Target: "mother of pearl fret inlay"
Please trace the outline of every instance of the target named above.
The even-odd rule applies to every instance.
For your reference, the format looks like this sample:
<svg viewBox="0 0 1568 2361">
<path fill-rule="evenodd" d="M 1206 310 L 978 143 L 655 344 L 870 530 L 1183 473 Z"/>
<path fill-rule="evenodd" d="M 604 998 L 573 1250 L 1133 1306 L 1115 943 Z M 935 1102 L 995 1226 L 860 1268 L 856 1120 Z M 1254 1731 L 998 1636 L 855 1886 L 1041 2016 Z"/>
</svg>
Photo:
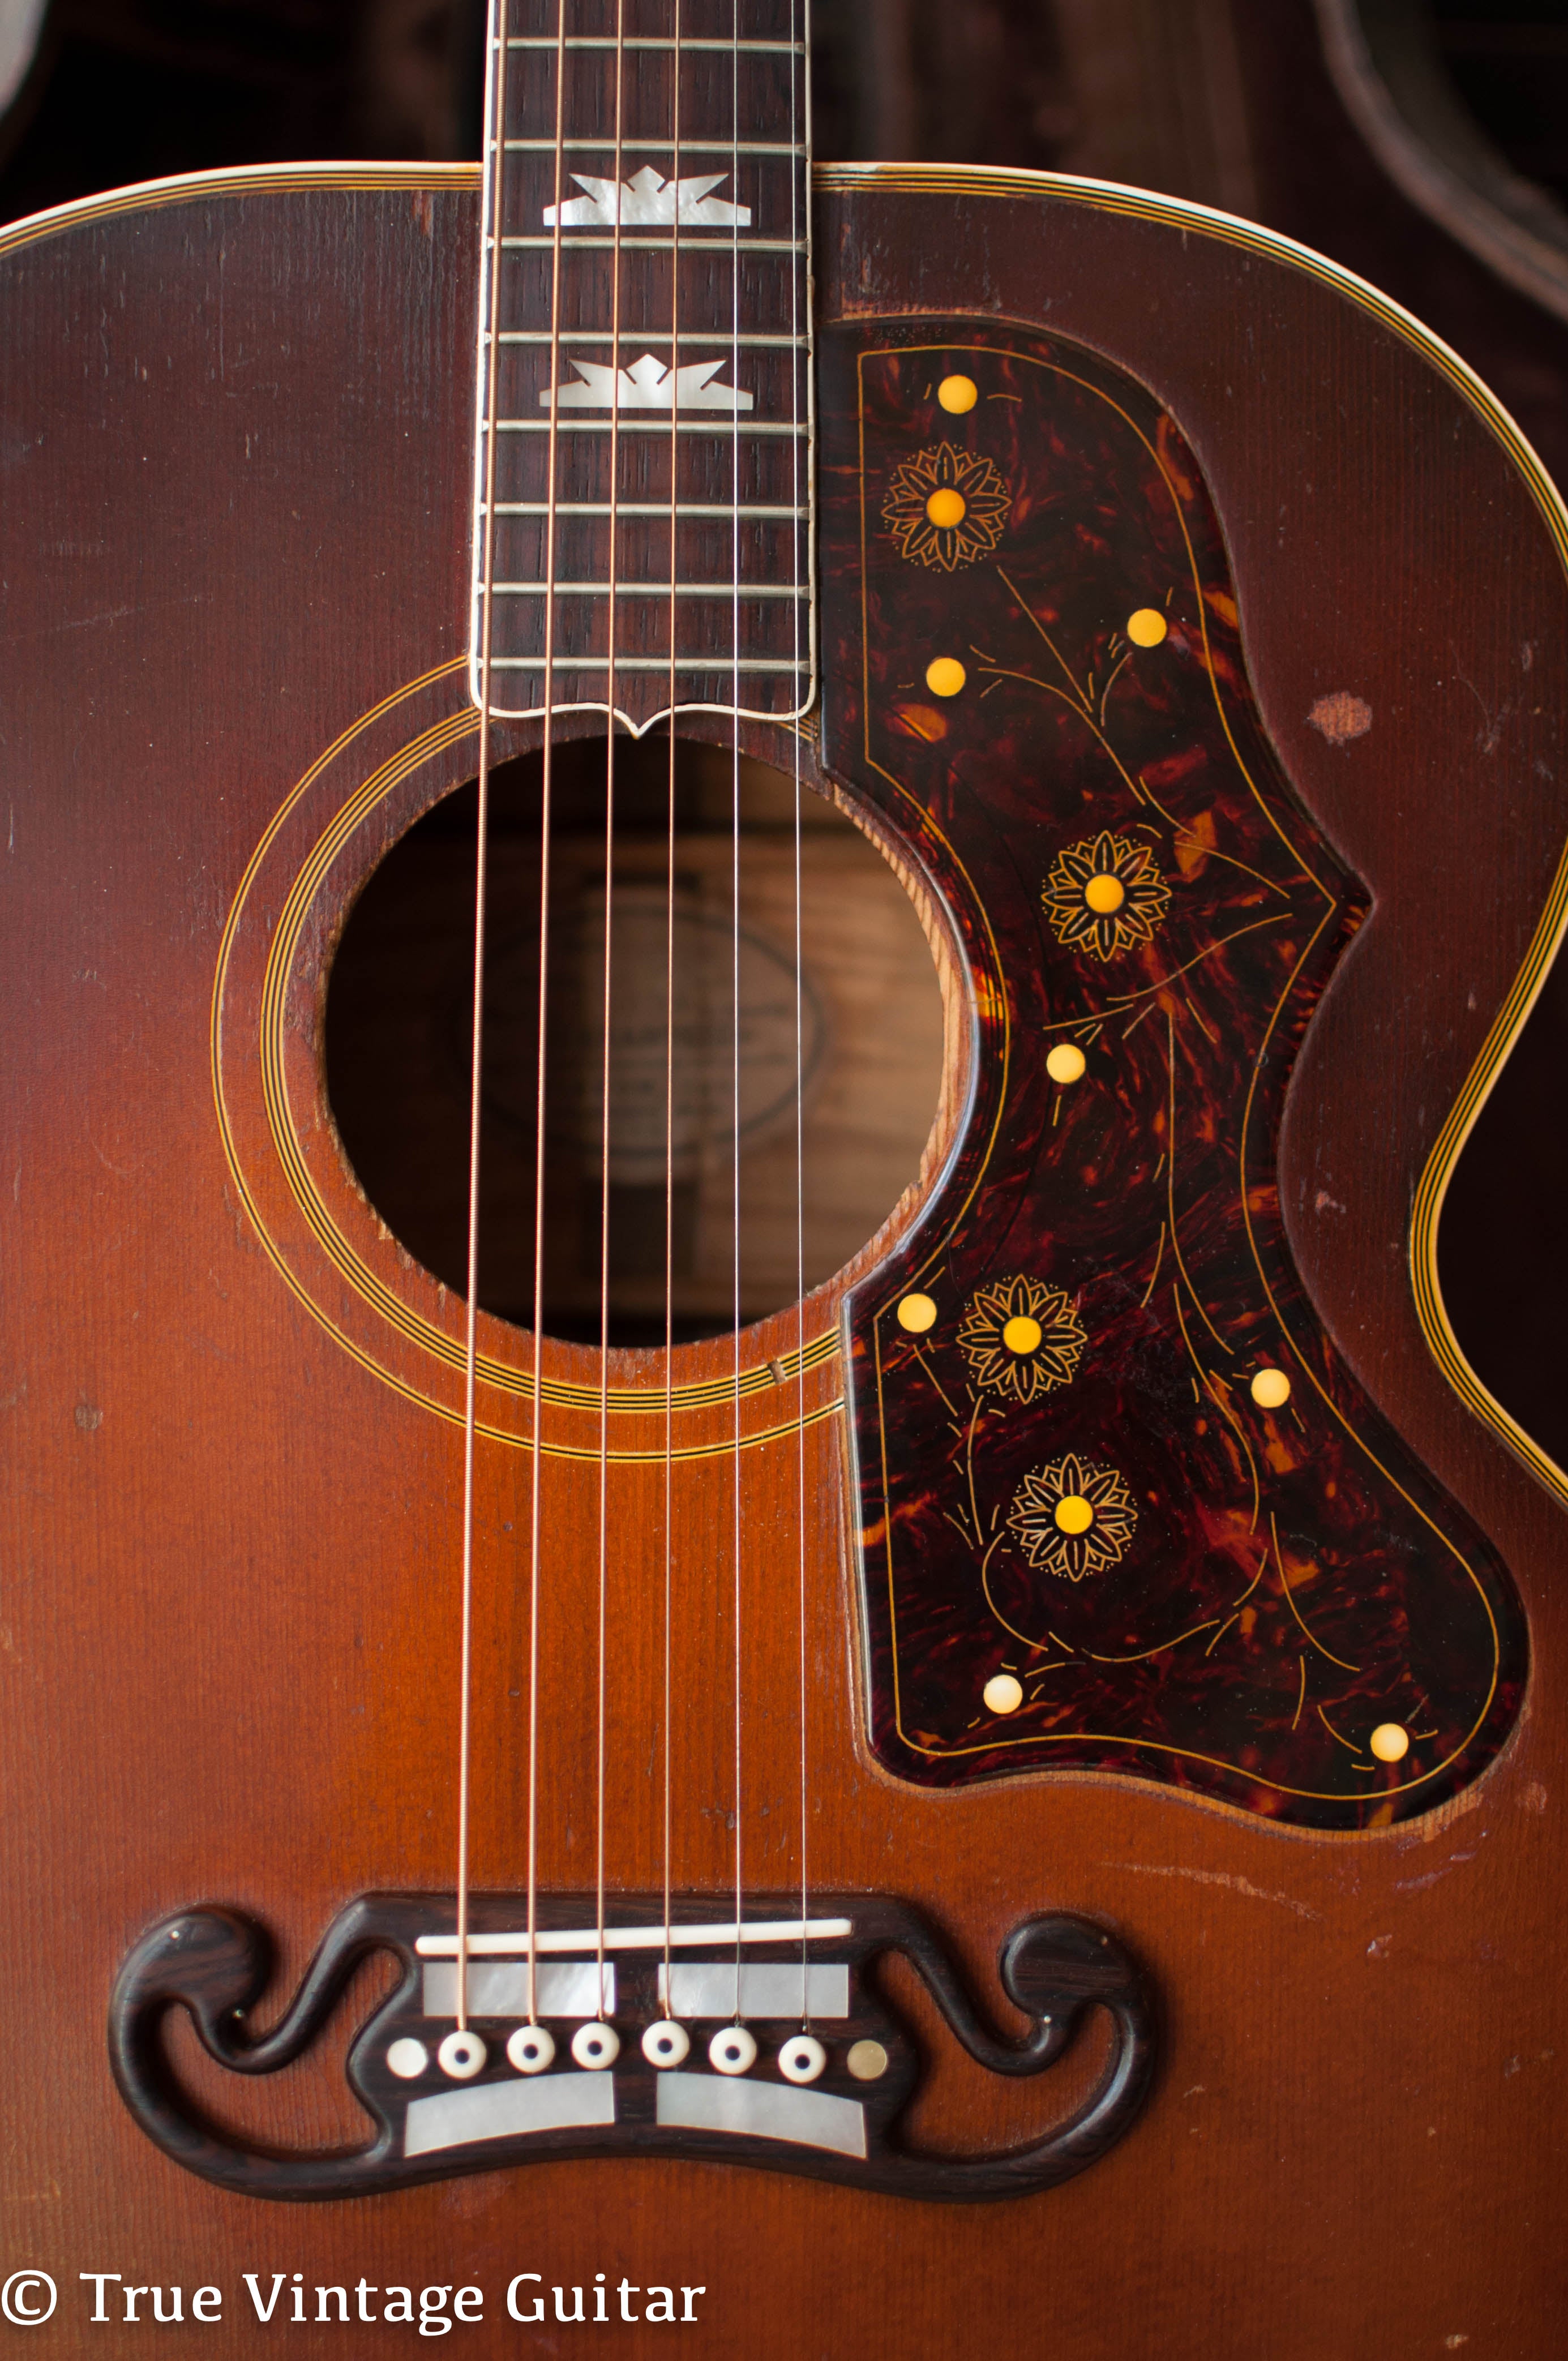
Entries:
<svg viewBox="0 0 1568 2361">
<path fill-rule="evenodd" d="M 731 412 L 750 411 L 753 405 L 753 394 L 716 382 L 717 372 L 726 366 L 725 358 L 681 365 L 674 369 L 649 354 L 618 372 L 612 366 L 575 357 L 570 365 L 578 374 L 577 382 L 569 380 L 558 389 L 541 389 L 539 402 L 547 409 L 554 399 L 558 406 L 658 410 L 705 409 Z"/>
<path fill-rule="evenodd" d="M 751 210 L 711 195 L 729 176 L 723 172 L 664 181 L 652 166 L 645 166 L 624 183 L 574 171 L 572 177 L 586 195 L 544 208 L 543 217 L 547 227 L 559 220 L 562 227 L 613 226 L 617 224 L 653 226 L 666 225 L 709 228 L 750 225 Z"/>
<path fill-rule="evenodd" d="M 479 650 L 488 630 L 490 708 L 499 715 L 611 708 L 636 730 L 687 708 L 789 719 L 806 711 L 816 692 L 805 0 L 492 0 L 491 104 L 487 146 L 472 609 L 472 693 L 480 697 Z M 496 119 L 493 80 L 505 55 L 504 121 Z"/>
</svg>

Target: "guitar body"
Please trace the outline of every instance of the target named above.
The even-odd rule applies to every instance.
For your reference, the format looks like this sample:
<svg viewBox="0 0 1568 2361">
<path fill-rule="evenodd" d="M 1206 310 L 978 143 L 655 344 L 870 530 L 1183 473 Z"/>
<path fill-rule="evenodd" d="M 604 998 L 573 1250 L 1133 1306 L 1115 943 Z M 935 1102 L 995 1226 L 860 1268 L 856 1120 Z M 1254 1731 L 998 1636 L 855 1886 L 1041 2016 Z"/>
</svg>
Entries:
<svg viewBox="0 0 1568 2361">
<path fill-rule="evenodd" d="M 831 170 L 818 177 L 822 717 L 806 774 L 859 816 L 921 896 L 970 995 L 956 1023 L 948 1163 L 847 1290 L 812 1297 L 807 1334 L 841 1337 L 784 1384 L 779 1431 L 804 1434 L 811 1885 L 906 1906 L 976 1999 L 980 2050 L 1020 2039 L 1003 1947 L 1026 1921 L 1069 1913 L 1104 1932 L 1137 1991 L 1138 2026 L 1096 2012 L 1043 2079 L 983 2071 L 905 1962 L 873 1985 L 917 2070 L 906 2152 L 926 2161 L 855 2185 L 854 2173 L 694 2151 L 489 2157 L 368 2194 L 290 2184 L 287 2159 L 357 2147 L 366 2117 L 343 2079 L 345 2045 L 391 1988 L 383 1964 L 276 2075 L 238 2076 L 163 2021 L 166 2070 L 147 2066 L 151 1967 L 115 1981 L 149 1929 L 264 1927 L 276 1948 L 215 1993 L 274 2023 L 329 1926 L 361 1895 L 447 1895 L 455 1846 L 461 1308 L 398 1251 L 334 1144 L 319 1027 L 333 945 L 389 845 L 475 765 L 466 708 L 476 178 L 461 171 L 302 171 L 171 185 L 137 203 L 72 208 L 7 236 L 5 423 L 6 1752 L 0 1961 L 10 2033 L 5 2270 L 49 2269 L 60 2287 L 39 2351 L 75 2351 L 92 2312 L 77 2274 L 223 2291 L 204 2349 L 248 2353 L 261 2333 L 242 2278 L 484 2290 L 469 2350 L 559 2350 L 506 2311 L 506 2288 L 696 2287 L 694 2346 L 717 2353 L 1317 2360 L 1331 2354 L 1554 2353 L 1563 2270 L 1551 2193 L 1562 2170 L 1562 1811 L 1568 1779 L 1562 1486 L 1553 1494 L 1431 1350 L 1435 1204 L 1473 1104 L 1507 1052 L 1556 932 L 1568 708 L 1561 518 L 1525 453 L 1441 351 L 1342 278 L 1256 233 L 1153 199 L 985 175 Z M 1300 1344 L 1301 1434 L 1397 1534 L 1414 1518 L 1435 1542 L 1341 1626 L 1301 1594 L 1310 1534 L 1257 1559 L 1284 1642 L 1248 1755 L 1204 1683 L 1159 1698 L 1096 1673 L 1098 1709 L 1056 1767 L 986 1726 L 960 1776 L 940 1700 L 902 1719 L 885 1703 L 901 1664 L 934 1697 L 988 1671 L 956 1529 L 915 1496 L 962 1451 L 897 1386 L 890 1306 L 923 1290 L 938 1312 L 928 1366 L 984 1410 L 981 1363 L 956 1340 L 985 1286 L 1062 1284 L 1061 1243 L 1110 1271 L 1124 1242 L 1115 1202 L 1091 1238 L 1039 1156 L 1003 1165 L 1028 1122 L 1053 1125 L 1041 1061 L 1051 1008 L 1012 1002 L 1004 1123 L 992 1003 L 972 995 L 989 917 L 1001 972 L 1053 861 L 1132 822 L 1120 805 L 1053 818 L 1022 887 L 964 834 L 963 765 L 1001 762 L 1048 801 L 1077 759 L 1048 710 L 1025 513 L 1056 445 L 1016 423 L 991 453 L 1017 560 L 908 560 L 883 522 L 896 468 L 982 428 L 929 410 L 929 371 L 1010 398 L 1031 370 L 1068 374 L 1107 423 L 1103 482 L 1131 483 L 1118 434 L 1145 436 L 1182 493 L 1250 802 L 1204 757 L 1237 829 L 1256 827 L 1237 892 L 1285 897 L 1299 858 L 1324 888 L 1318 917 L 1289 923 L 1288 1043 L 1230 986 L 1267 1112 L 1244 1266 L 1222 1190 L 1205 1246 L 1240 1331 L 1267 1314 Z M 505 1323 L 482 1323 L 473 1882 L 478 1924 L 513 1924 L 527 1878 L 520 1736 L 526 1352 Z M 595 1353 L 553 1345 L 541 1878 L 553 1906 L 595 1895 Z M 617 1805 L 605 1851 L 611 1895 L 654 1894 L 661 1795 L 646 1735 L 659 1718 L 648 1539 L 661 1516 L 656 1418 L 612 1468 Z M 798 1894 L 794 1543 L 743 1552 L 749 1879 Z M 681 1907 L 732 1908 L 729 1573 L 679 1623 Z M 1431 1759 L 1431 1795 L 1345 1784 L 1322 1728 L 1368 1697 L 1389 1629 L 1420 1644 L 1425 1700 L 1454 1742 Z M 681 1347 L 680 1564 L 718 1563 L 731 1499 L 728 1338 Z M 1170 1454 L 1144 1455 L 1135 1378 L 1096 1400 L 1080 1458 L 1110 1463 L 1146 1529 L 1181 1525 Z M 1029 2152 L 1089 2098 L 1112 2044 L 1137 2085 L 1115 2136 L 994 2201 L 984 2158 Z M 800 1474 L 794 1444 L 748 1449 L 748 1532 L 787 1536 Z M 1069 1445 L 1000 1426 L 984 1527 Z M 1164 1013 L 1128 1040 L 1130 1104 L 1176 1068 Z M 1190 1118 L 1210 1141 L 1238 1138 L 1245 1095 L 1222 1076 Z M 947 1654 L 900 1656 L 910 1612 L 965 1621 Z M 747 1336 L 747 1367 L 796 1349 L 794 1308 Z M 920 1542 L 873 1592 L 880 1516 Z M 795 741 L 748 724 L 746 750 L 788 770 Z M 970 676 L 947 702 L 921 686 L 938 656 Z M 1092 1584 L 1059 1587 L 1080 1654 Z M 537 725 L 508 723 L 501 754 L 526 752 Z M 622 2348 L 652 2350 L 659 2326 L 622 2327 Z M 329 2349 L 329 2328 L 295 2328 L 299 2350 Z"/>
</svg>

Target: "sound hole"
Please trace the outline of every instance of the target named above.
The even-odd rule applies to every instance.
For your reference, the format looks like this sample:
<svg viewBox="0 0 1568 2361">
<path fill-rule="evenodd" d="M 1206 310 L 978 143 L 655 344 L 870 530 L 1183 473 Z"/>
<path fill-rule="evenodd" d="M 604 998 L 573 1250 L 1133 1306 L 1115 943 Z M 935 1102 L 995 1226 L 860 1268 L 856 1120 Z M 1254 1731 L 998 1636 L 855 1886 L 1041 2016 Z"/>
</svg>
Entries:
<svg viewBox="0 0 1568 2361">
<path fill-rule="evenodd" d="M 796 1301 L 795 783 L 761 764 L 741 763 L 736 961 L 732 758 L 719 749 L 677 748 L 671 1167 L 673 1335 L 686 1342 L 729 1331 L 735 1298 L 733 981 L 739 965 L 740 1307 L 746 1324 Z M 460 1294 L 465 1287 L 477 790 L 471 785 L 444 799 L 400 840 L 372 874 L 348 918 L 331 971 L 324 1021 L 327 1094 L 347 1159 L 378 1214 L 415 1258 Z M 823 797 L 801 790 L 803 1229 L 807 1291 L 852 1260 L 918 1178 L 942 1087 L 944 1014 L 934 958 L 913 903 L 877 850 Z M 618 745 L 611 930 L 609 1337 L 621 1347 L 659 1346 L 664 1338 L 668 741 Z M 603 741 L 576 740 L 554 752 L 546 1062 L 544 1328 L 556 1337 L 599 1340 L 605 811 Z M 531 755 L 492 776 L 484 1033 L 479 1300 L 488 1312 L 532 1325 L 542 762 Z"/>
</svg>

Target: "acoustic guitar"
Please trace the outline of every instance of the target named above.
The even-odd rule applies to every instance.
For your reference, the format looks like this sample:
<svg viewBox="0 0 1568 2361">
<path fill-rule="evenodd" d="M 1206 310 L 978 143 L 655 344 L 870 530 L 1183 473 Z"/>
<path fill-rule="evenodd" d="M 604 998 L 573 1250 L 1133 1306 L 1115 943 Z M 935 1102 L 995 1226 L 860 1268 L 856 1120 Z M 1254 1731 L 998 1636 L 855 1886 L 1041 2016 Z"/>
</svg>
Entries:
<svg viewBox="0 0 1568 2361">
<path fill-rule="evenodd" d="M 257 170 L 116 192 L 17 225 L 4 245 L 6 1324 L 5 2314 L 49 2353 L 180 2320 L 208 2352 L 381 2350 L 400 2328 L 476 2353 L 557 2352 L 574 2324 L 726 2355 L 1349 2357 L 1557 2349 L 1565 1481 L 1479 1389 L 1445 1323 L 1433 1257 L 1444 1187 L 1561 934 L 1567 517 L 1514 425 L 1458 359 L 1374 290 L 1260 228 L 1140 192 L 1020 173 L 810 166 L 802 0 L 511 0 L 493 23 L 485 165 Z"/>
</svg>

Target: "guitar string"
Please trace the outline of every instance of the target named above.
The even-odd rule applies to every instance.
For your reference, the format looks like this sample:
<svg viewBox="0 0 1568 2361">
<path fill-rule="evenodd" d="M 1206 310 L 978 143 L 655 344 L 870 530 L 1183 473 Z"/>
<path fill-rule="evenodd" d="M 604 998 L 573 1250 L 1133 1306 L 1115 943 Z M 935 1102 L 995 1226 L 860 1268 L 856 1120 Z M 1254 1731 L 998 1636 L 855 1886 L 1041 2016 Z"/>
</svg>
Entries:
<svg viewBox="0 0 1568 2361">
<path fill-rule="evenodd" d="M 486 175 L 490 238 L 488 284 L 481 318 L 488 334 L 485 354 L 486 448 L 484 456 L 479 672 L 480 708 L 477 790 L 477 834 L 466 1276 L 465 1390 L 460 1598 L 455 2024 L 460 2035 L 467 2030 L 472 1750 L 472 1696 L 477 1296 L 484 969 L 488 868 L 497 421 L 499 405 L 499 295 L 506 104 L 505 2 L 498 0 L 497 16 L 501 37 L 486 61 L 491 104 L 488 114 L 495 160 L 493 181 Z"/>
<path fill-rule="evenodd" d="M 732 1553 L 734 1863 L 735 1905 L 735 2022 L 742 2016 L 743 1834 L 742 1697 L 741 1296 L 740 1107 L 740 763 L 739 720 L 732 720 L 731 809 L 731 1168 L 733 1352 Z M 740 0 L 731 0 L 731 290 L 732 334 L 731 386 L 740 384 L 739 214 L 740 152 Z M 737 717 L 740 707 L 740 398 L 736 391 L 731 444 L 732 709 Z"/>
<path fill-rule="evenodd" d="M 551 335 L 548 362 L 549 403 L 546 456 L 543 763 L 541 797 L 532 1297 L 532 1439 L 530 1487 L 526 1975 L 528 2021 L 537 2026 L 540 1631 L 543 1447 L 543 1359 L 546 1130 L 547 1018 L 554 765 L 556 516 L 561 332 L 560 302 L 564 207 L 565 201 L 565 136 L 567 0 L 558 0 L 555 60 L 554 200 L 551 262 Z"/>
<path fill-rule="evenodd" d="M 614 69 L 614 185 L 610 304 L 611 387 L 608 507 L 607 700 L 601 1053 L 599 1297 L 599 1444 L 598 1510 L 596 1805 L 597 2015 L 605 2017 L 607 1696 L 609 1423 L 609 1395 L 614 854 L 618 614 L 618 554 L 620 379 L 621 271 L 625 0 L 617 0 Z"/>
<path fill-rule="evenodd" d="M 795 1241 L 796 1362 L 798 1388 L 805 1388 L 804 1016 L 802 877 L 802 741 L 799 722 L 794 724 L 793 884 L 795 993 Z M 800 160 L 796 154 L 804 86 L 802 63 L 792 49 L 790 63 L 791 302 L 792 543 L 796 597 L 794 602 L 794 698 L 798 703 L 801 655 L 800 546 L 801 464 L 800 443 L 800 274 L 794 252 L 800 235 Z M 795 1429 L 798 1652 L 797 1673 L 800 1803 L 801 2019 L 803 2032 L 809 2029 L 808 1889 L 808 1773 L 806 1498 L 806 1483 L 805 1418 L 800 1415 Z M 789 29 L 792 45 L 796 38 L 796 8 L 791 0 Z"/>
<path fill-rule="evenodd" d="M 663 1878 L 664 1950 L 664 2016 L 673 2017 L 671 1908 L 673 1872 L 673 1443 L 674 983 L 677 783 L 676 765 L 678 496 L 679 492 L 678 377 L 671 386 L 670 493 L 668 796 L 665 938 L 664 1215 L 663 1261 L 664 1322 L 663 1715 Z M 680 269 L 679 221 L 681 59 L 681 0 L 674 0 L 672 65 L 672 175 L 678 193 L 672 208 L 672 299 L 671 371 L 679 366 Z"/>
</svg>

